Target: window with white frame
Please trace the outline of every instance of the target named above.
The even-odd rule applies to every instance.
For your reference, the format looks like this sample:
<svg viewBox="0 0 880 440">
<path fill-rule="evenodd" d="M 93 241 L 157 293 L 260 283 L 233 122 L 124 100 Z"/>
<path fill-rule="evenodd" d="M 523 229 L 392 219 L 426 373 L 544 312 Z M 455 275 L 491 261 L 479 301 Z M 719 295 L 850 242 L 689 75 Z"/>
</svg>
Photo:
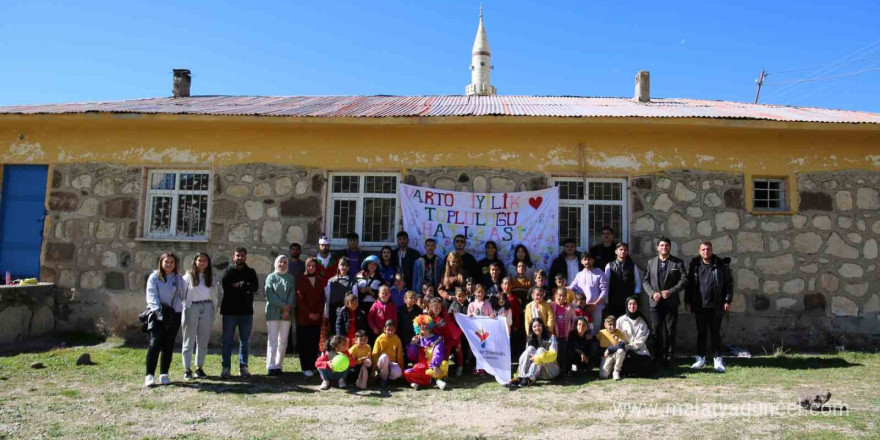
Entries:
<svg viewBox="0 0 880 440">
<path fill-rule="evenodd" d="M 626 241 L 628 233 L 626 179 L 591 178 L 552 178 L 554 185 L 559 188 L 559 234 L 560 244 L 567 239 L 575 240 L 579 248 L 586 249 L 600 241 L 601 229 L 607 226 L 613 228 L 617 240 Z"/>
<path fill-rule="evenodd" d="M 211 173 L 207 170 L 149 170 L 147 178 L 144 231 L 145 238 L 161 238 L 203 240 L 207 238 L 207 230 L 209 211 Z"/>
<path fill-rule="evenodd" d="M 330 175 L 327 231 L 332 244 L 346 245 L 346 235 L 353 232 L 357 233 L 363 246 L 394 245 L 399 218 L 397 196 L 399 176 L 393 173 L 334 173 Z"/>
<path fill-rule="evenodd" d="M 787 201 L 785 188 L 786 186 L 786 179 L 782 178 L 753 178 L 753 206 L 754 210 L 763 211 L 783 211 L 787 209 Z"/>
</svg>

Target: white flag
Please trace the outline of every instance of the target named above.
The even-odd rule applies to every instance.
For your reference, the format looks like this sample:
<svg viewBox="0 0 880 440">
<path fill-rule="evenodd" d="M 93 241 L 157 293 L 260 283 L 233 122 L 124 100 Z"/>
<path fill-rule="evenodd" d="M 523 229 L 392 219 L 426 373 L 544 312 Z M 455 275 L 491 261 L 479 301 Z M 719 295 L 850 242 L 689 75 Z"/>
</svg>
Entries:
<svg viewBox="0 0 880 440">
<path fill-rule="evenodd" d="M 465 335 L 477 362 L 476 367 L 493 375 L 498 383 L 503 384 L 509 383 L 511 379 L 511 355 L 509 330 L 505 318 L 469 317 L 459 313 L 455 313 L 455 320 Z"/>
</svg>

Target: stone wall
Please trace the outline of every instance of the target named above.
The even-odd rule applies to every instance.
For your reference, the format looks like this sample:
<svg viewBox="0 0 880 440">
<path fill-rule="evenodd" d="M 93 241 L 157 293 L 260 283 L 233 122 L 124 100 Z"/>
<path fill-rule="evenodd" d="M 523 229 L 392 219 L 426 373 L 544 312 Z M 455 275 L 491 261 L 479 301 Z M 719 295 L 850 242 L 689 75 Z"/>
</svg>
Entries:
<svg viewBox="0 0 880 440">
<path fill-rule="evenodd" d="M 56 300 L 55 286 L 50 283 L 41 283 L 40 285 L 24 286 L 10 286 L 0 285 L 0 344 L 9 344 L 21 342 L 55 332 L 55 316 L 60 305 Z"/>
<path fill-rule="evenodd" d="M 795 215 L 753 215 L 745 209 L 743 174 L 677 171 L 632 178 L 632 210 L 631 249 L 640 266 L 654 254 L 657 241 L 663 234 L 673 239 L 673 254 L 689 258 L 695 256 L 702 239 L 712 240 L 715 254 L 732 257 L 731 267 L 735 280 L 735 292 L 727 340 L 742 345 L 792 345 L 827 348 L 843 339 L 856 346 L 876 347 L 880 330 L 880 281 L 877 270 L 880 215 L 877 189 L 880 173 L 860 172 L 828 172 L 799 175 L 797 184 L 800 209 Z M 683 315 L 684 323 L 680 336 L 687 346 L 693 342 L 692 318 Z"/>
<path fill-rule="evenodd" d="M 673 239 L 673 253 L 683 257 L 695 256 L 701 240 L 712 239 L 716 253 L 731 257 L 736 289 L 726 340 L 742 345 L 795 345 L 828 348 L 845 336 L 851 345 L 876 347 L 880 330 L 880 282 L 877 269 L 880 229 L 879 172 L 832 172 L 798 175 L 799 213 L 792 215 L 753 215 L 746 211 L 743 174 L 679 170 L 630 178 L 630 243 L 635 260 L 641 265 L 655 253 L 656 240 L 665 234 Z M 324 232 L 327 171 L 261 164 L 213 168 L 212 212 L 208 243 L 140 240 L 143 168 L 100 164 L 55 165 L 49 197 L 50 216 L 45 233 L 43 280 L 56 282 L 72 300 L 58 317 L 57 330 L 83 330 L 138 338 L 136 316 L 144 307 L 144 283 L 162 251 L 173 250 L 187 266 L 196 251 L 208 251 L 218 272 L 227 267 L 232 248 L 241 244 L 249 249 L 249 263 L 263 279 L 271 270 L 272 260 L 294 240 L 303 243 L 304 253 L 314 253 L 318 235 Z M 488 192 L 533 190 L 548 187 L 551 176 L 542 172 L 523 172 L 471 167 L 403 170 L 402 182 L 450 190 Z M 694 336 L 692 316 L 682 315 L 679 334 L 685 351 L 692 347 Z M 255 315 L 254 340 L 257 345 L 266 339 L 262 312 Z M 215 338 L 219 337 L 219 318 L 215 324 Z M 260 311 L 264 301 L 254 305 Z"/>
</svg>

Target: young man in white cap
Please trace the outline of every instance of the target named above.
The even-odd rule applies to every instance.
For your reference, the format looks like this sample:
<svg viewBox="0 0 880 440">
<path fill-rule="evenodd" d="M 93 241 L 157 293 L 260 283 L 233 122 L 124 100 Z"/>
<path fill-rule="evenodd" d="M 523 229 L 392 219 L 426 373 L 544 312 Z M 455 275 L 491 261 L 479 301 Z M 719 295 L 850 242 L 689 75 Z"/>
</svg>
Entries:
<svg viewBox="0 0 880 440">
<path fill-rule="evenodd" d="M 318 253 L 316 256 L 318 265 L 317 270 L 320 275 L 326 279 L 329 279 L 336 275 L 337 267 L 337 258 L 330 251 L 330 239 L 325 235 L 321 235 L 318 240 Z"/>
</svg>

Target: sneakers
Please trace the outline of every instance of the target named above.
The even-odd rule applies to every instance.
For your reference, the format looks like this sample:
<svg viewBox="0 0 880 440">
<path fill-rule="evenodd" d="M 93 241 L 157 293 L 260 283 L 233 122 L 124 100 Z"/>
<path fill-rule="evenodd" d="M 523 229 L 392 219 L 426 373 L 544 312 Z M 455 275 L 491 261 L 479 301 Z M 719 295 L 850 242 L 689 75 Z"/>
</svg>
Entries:
<svg viewBox="0 0 880 440">
<path fill-rule="evenodd" d="M 319 388 L 321 390 L 328 390 L 330 387 L 330 382 L 326 380 L 323 380 Z"/>
<path fill-rule="evenodd" d="M 722 357 L 715 357 L 714 360 L 714 368 L 716 372 L 720 373 L 724 373 L 726 372 L 726 368 Z"/>
<path fill-rule="evenodd" d="M 161 374 L 159 380 L 162 386 L 163 385 L 168 385 L 171 383 L 170 376 L 167 374 Z"/>
<path fill-rule="evenodd" d="M 445 381 L 441 379 L 437 379 L 436 383 L 438 387 L 440 390 L 444 390 L 446 388 L 446 384 L 447 385 Z"/>
<path fill-rule="evenodd" d="M 198 367 L 195 372 L 194 374 L 196 378 L 207 378 L 208 376 L 202 368 L 203 367 Z"/>
<path fill-rule="evenodd" d="M 220 378 L 223 379 L 229 379 L 231 375 L 229 367 L 223 367 L 221 373 Z"/>
<path fill-rule="evenodd" d="M 192 380 L 194 377 L 192 370 L 188 369 L 186 369 L 184 375 L 184 380 Z"/>
<path fill-rule="evenodd" d="M 705 358 L 702 356 L 696 356 L 696 363 L 692 364 L 690 368 L 696 370 L 702 368 L 705 364 Z"/>
<path fill-rule="evenodd" d="M 310 378 L 314 376 L 314 372 L 311 370 L 305 370 L 303 373 L 305 377 L 306 377 Z"/>
<path fill-rule="evenodd" d="M 248 378 L 252 375 L 251 374 L 247 365 L 240 365 L 240 376 L 244 378 Z"/>
<path fill-rule="evenodd" d="M 347 386 L 346 382 L 344 378 L 342 378 L 338 380 L 338 384 L 339 388 L 344 388 Z"/>
<path fill-rule="evenodd" d="M 572 364 L 570 372 L 571 371 L 572 372 L 576 372 L 578 371 L 577 367 L 578 369 L 577 365 Z"/>
<path fill-rule="evenodd" d="M 416 383 L 410 383 L 410 387 L 414 389 L 414 390 L 418 390 L 419 389 L 419 385 Z"/>
<path fill-rule="evenodd" d="M 526 377 L 522 377 L 524 378 L 520 378 L 519 381 L 518 386 L 523 387 L 527 387 L 531 385 L 532 383 L 530 379 Z"/>
<path fill-rule="evenodd" d="M 144 382 L 144 386 L 148 388 L 151 387 L 155 386 L 155 379 L 154 375 L 146 375 L 145 378 Z"/>
<path fill-rule="evenodd" d="M 613 380 L 618 381 L 622 380 L 621 379 L 621 377 L 620 372 L 615 370 L 613 373 Z"/>
</svg>

